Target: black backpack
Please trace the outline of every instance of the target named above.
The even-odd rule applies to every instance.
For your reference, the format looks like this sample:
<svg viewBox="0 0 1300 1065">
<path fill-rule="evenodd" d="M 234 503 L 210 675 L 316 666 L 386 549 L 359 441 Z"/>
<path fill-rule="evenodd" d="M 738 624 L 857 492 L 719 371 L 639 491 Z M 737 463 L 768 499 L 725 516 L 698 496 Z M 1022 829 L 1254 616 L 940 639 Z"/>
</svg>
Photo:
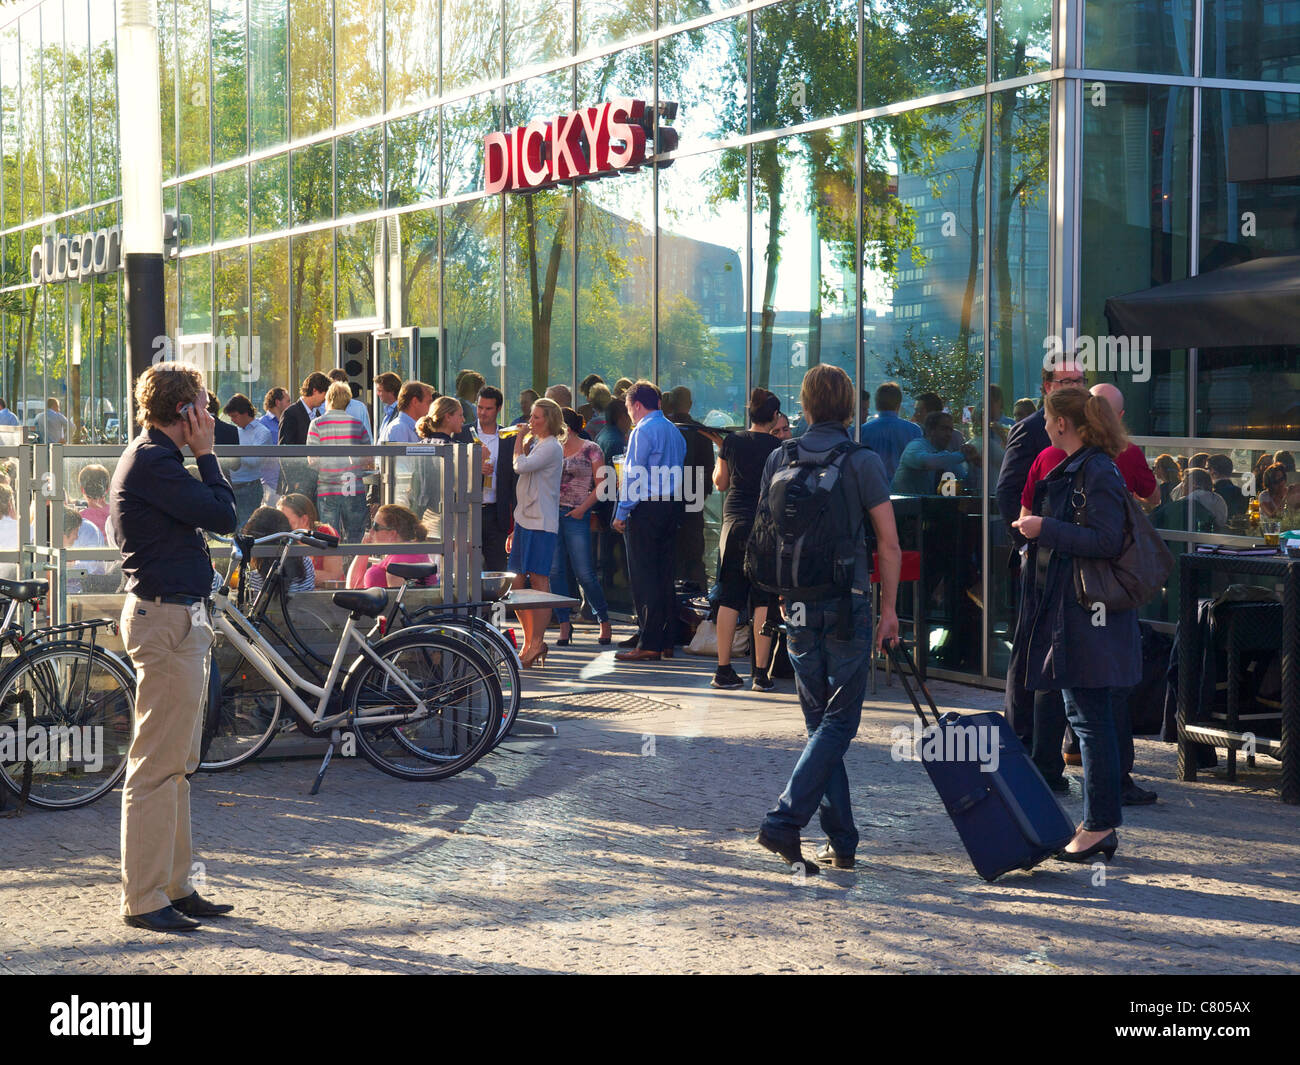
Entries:
<svg viewBox="0 0 1300 1065">
<path fill-rule="evenodd" d="M 782 462 L 774 471 L 757 509 L 746 550 L 745 572 L 750 581 L 768 594 L 781 596 L 789 602 L 813 602 L 849 596 L 853 587 L 857 550 L 864 537 L 860 515 L 851 515 L 842 475 L 843 459 L 862 446 L 848 439 L 814 458 L 800 458 L 797 439 L 782 443 Z"/>
</svg>

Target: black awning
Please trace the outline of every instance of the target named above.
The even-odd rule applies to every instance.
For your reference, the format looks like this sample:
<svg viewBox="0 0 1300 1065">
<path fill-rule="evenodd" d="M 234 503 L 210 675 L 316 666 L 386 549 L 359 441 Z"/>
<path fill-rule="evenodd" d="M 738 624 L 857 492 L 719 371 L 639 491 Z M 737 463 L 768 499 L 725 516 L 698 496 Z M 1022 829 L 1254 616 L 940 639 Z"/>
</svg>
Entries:
<svg viewBox="0 0 1300 1065">
<path fill-rule="evenodd" d="M 1256 346 L 1300 346 L 1300 254 L 1260 258 L 1228 266 L 1191 278 L 1108 299 L 1104 308 L 1113 336 L 1151 336 L 1154 349 L 1210 348 Z"/>
</svg>

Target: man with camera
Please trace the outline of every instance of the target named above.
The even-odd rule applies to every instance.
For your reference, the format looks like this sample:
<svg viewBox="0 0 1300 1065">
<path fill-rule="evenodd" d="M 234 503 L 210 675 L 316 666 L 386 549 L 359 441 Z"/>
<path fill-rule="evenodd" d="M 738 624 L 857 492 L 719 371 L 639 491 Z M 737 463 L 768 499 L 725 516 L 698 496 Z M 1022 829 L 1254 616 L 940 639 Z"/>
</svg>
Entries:
<svg viewBox="0 0 1300 1065">
<path fill-rule="evenodd" d="M 136 382 L 135 394 L 142 430 L 122 454 L 109 493 L 110 516 L 122 551 L 127 593 L 121 618 L 121 632 L 137 676 L 134 730 L 123 791 L 121 911 L 127 925 L 158 931 L 189 931 L 199 926 L 198 918 L 224 915 L 233 907 L 211 904 L 196 891 L 191 880 L 191 836 L 188 776 L 199 763 L 202 719 L 213 633 L 209 611 L 214 572 L 202 529 L 228 534 L 235 530 L 236 498 L 213 453 L 214 420 L 209 413 L 202 375 L 186 365 L 165 363 L 148 368 Z M 199 479 L 185 469 L 182 448 L 188 446 L 197 462 Z"/>
</svg>

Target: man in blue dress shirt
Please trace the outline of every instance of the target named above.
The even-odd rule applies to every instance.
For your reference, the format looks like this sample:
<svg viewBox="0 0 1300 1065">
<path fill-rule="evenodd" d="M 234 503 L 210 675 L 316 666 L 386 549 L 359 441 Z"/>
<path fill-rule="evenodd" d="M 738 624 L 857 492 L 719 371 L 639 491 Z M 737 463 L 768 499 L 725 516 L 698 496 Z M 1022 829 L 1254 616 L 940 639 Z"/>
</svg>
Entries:
<svg viewBox="0 0 1300 1065">
<path fill-rule="evenodd" d="M 861 442 L 872 449 L 880 457 L 885 469 L 886 483 L 892 482 L 897 467 L 899 458 L 907 445 L 922 436 L 923 431 L 920 425 L 902 418 L 899 413 L 903 397 L 902 391 L 898 383 L 890 381 L 879 386 L 875 394 L 876 415 L 863 424 L 861 432 Z"/>
<path fill-rule="evenodd" d="M 634 425 L 628 440 L 613 529 L 626 537 L 628 563 L 641 634 L 638 648 L 616 654 L 620 661 L 656 661 L 673 654 L 675 536 L 684 509 L 682 490 L 686 443 L 680 431 L 660 410 L 660 390 L 649 381 L 639 381 L 626 393 L 625 402 Z"/>
</svg>

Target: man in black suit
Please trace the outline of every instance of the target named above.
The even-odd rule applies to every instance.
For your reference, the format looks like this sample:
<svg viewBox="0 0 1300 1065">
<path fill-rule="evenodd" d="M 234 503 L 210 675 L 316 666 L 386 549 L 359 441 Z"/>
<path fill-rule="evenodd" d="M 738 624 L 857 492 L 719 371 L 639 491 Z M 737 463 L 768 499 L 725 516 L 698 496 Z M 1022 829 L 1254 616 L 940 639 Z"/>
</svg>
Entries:
<svg viewBox="0 0 1300 1065">
<path fill-rule="evenodd" d="M 215 393 L 208 392 L 208 411 L 214 419 L 214 445 L 219 446 L 224 445 L 239 446 L 239 435 L 237 427 L 230 423 L 220 419 L 221 407 L 220 401 Z"/>
<path fill-rule="evenodd" d="M 305 446 L 311 421 L 315 411 L 322 405 L 331 382 L 323 372 L 313 372 L 302 382 L 299 401 L 286 408 L 280 419 L 278 444 L 283 445 Z M 304 460 L 293 460 L 282 463 L 281 484 L 281 494 L 297 492 L 305 495 L 314 502 L 316 497 L 316 471 Z"/>
<path fill-rule="evenodd" d="M 1009 568 L 1013 574 L 1018 572 L 1020 556 L 1019 550 L 1027 542 L 1011 524 L 1019 518 L 1022 494 L 1033 462 L 1042 451 L 1051 445 L 1045 426 L 1045 414 L 1041 404 L 1039 410 L 1018 422 L 1010 431 L 996 487 L 996 496 L 999 512 L 1011 537 L 1014 548 L 1009 559 Z M 1006 717 L 1028 750 L 1033 736 L 1034 693 L 1025 689 L 1013 671 L 1009 670 L 1006 683 Z M 1074 362 L 1066 361 L 1057 369 L 1043 371 L 1041 389 L 1044 398 L 1053 388 L 1063 386 L 1086 387 L 1086 377 Z M 1045 692 L 1044 697 L 1060 699 L 1060 692 Z"/>
<path fill-rule="evenodd" d="M 714 445 L 694 427 L 691 413 L 693 398 L 689 388 L 679 385 L 661 397 L 661 408 L 668 419 L 676 424 L 686 441 L 685 477 L 703 494 L 698 501 L 698 509 L 688 507 L 681 520 L 676 534 L 674 575 L 677 580 L 694 582 L 702 591 L 707 590 L 708 581 L 704 563 L 705 529 L 704 501 L 713 490 L 712 476 L 715 459 Z"/>
<path fill-rule="evenodd" d="M 1248 503 L 1240 488 L 1233 480 L 1233 464 L 1231 458 L 1224 454 L 1214 454 L 1208 460 L 1208 469 L 1213 480 L 1213 491 L 1225 500 L 1229 519 L 1243 515 L 1248 511 Z"/>
<path fill-rule="evenodd" d="M 498 422 L 504 403 L 503 393 L 495 387 L 487 386 L 479 390 L 476 403 L 476 423 L 474 427 L 474 439 L 482 446 L 482 469 L 484 480 L 484 500 L 481 511 L 482 523 L 483 567 L 485 571 L 504 571 L 507 567 L 506 540 L 512 526 L 517 478 L 512 462 L 513 438 L 502 438 Z"/>
</svg>

